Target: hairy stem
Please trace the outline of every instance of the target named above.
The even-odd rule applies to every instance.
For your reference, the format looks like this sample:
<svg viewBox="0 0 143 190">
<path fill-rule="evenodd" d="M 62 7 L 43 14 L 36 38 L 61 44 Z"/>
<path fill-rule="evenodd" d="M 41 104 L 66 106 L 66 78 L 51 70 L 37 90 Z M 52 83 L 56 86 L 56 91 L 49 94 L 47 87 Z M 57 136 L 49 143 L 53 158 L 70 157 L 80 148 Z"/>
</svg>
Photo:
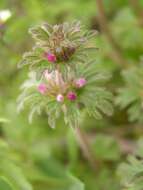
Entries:
<svg viewBox="0 0 143 190">
<path fill-rule="evenodd" d="M 76 127 L 75 130 L 75 135 L 76 133 L 77 140 L 82 151 L 85 157 L 89 162 L 89 163 L 93 170 L 96 170 L 96 160 L 95 162 L 94 157 L 92 153 L 88 139 L 85 133 L 84 134 L 84 130 L 83 132 L 80 127 Z"/>
<path fill-rule="evenodd" d="M 110 30 L 108 26 L 108 22 L 106 17 L 104 9 L 103 2 L 102 0 L 96 0 L 96 3 L 98 11 L 98 16 L 97 18 L 101 29 L 104 35 L 110 44 L 113 50 L 112 51 L 112 59 L 120 65 L 125 65 L 126 63 L 126 61 L 123 56 L 121 50 L 119 46 L 116 42 L 112 35 Z"/>
</svg>

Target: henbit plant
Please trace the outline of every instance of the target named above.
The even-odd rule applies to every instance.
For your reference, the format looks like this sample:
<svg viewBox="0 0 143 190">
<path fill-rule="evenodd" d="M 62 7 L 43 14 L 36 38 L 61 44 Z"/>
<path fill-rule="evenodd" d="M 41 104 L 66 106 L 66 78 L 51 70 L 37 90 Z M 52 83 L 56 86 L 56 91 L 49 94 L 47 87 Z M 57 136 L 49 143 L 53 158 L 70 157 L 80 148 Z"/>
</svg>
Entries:
<svg viewBox="0 0 143 190">
<path fill-rule="evenodd" d="M 99 72 L 90 52 L 96 49 L 93 45 L 91 46 L 89 39 L 95 35 L 95 31 L 87 32 L 80 26 L 80 22 L 75 22 L 71 24 L 67 23 L 52 26 L 47 24 L 30 29 L 30 32 L 36 41 L 36 44 L 31 52 L 26 53 L 23 57 L 23 59 L 19 64 L 20 67 L 24 65 L 29 65 L 30 69 L 29 79 L 25 81 L 21 88 L 22 92 L 18 99 L 18 110 L 21 111 L 26 104 L 30 108 L 29 121 L 32 121 L 33 116 L 35 113 L 40 114 L 44 112 L 48 115 L 48 122 L 50 127 L 55 128 L 57 119 L 63 117 L 65 124 L 75 129 L 75 134 L 77 137 L 78 142 L 82 150 L 84 155 L 89 162 L 92 168 L 95 169 L 95 161 L 93 157 L 91 149 L 85 136 L 79 127 L 82 119 L 82 113 L 87 113 L 98 119 L 102 118 L 102 113 L 104 114 L 111 115 L 113 111 L 112 104 L 112 93 L 108 92 L 103 85 L 110 77 L 106 72 Z"/>
<path fill-rule="evenodd" d="M 0 161 L 1 165 L 0 170 L 0 189 L 25 189 L 32 188 L 36 190 L 48 190 L 46 189 L 62 190 L 66 189 L 83 190 L 83 185 L 67 175 L 67 170 L 81 179 L 85 184 L 85 189 L 92 190 L 110 189 L 111 190 L 143 190 L 142 179 L 142 159 L 140 153 L 129 157 L 129 161 L 119 167 L 119 174 L 122 180 L 121 188 L 115 175 L 115 171 L 118 163 L 124 162 L 125 156 L 134 149 L 134 144 L 138 137 L 142 136 L 142 126 L 136 121 L 141 119 L 142 111 L 138 118 L 129 123 L 126 113 L 138 102 L 141 102 L 142 86 L 134 85 L 134 79 L 131 79 L 130 85 L 124 79 L 128 77 L 132 70 L 134 70 L 135 76 L 139 76 L 135 70 L 138 66 L 138 61 L 143 52 L 142 33 L 142 26 L 143 20 L 141 7 L 143 2 L 134 0 L 128 1 L 96 0 L 82 1 L 48 1 L 30 0 L 20 1 L 16 0 L 11 2 L 0 0 L 0 7 L 5 8 L 11 7 L 12 14 L 12 18 L 5 23 L 0 21 L 0 34 L 1 60 L 0 67 L 2 71 L 0 77 L 1 94 L 0 99 L 1 116 L 0 121 Z M 122 103 L 117 104 L 122 108 L 122 104 L 129 104 L 121 110 L 116 107 L 114 116 L 108 120 L 104 116 L 101 122 L 87 116 L 83 123 L 78 124 L 82 127 L 77 127 L 73 129 L 69 127 L 62 127 L 61 119 L 57 125 L 57 129 L 53 131 L 47 127 L 47 117 L 45 113 L 39 118 L 34 117 L 31 125 L 29 126 L 26 120 L 27 108 L 24 113 L 17 116 L 15 110 L 15 98 L 17 95 L 17 85 L 23 78 L 26 70 L 22 69 L 18 74 L 15 64 L 18 61 L 20 53 L 24 51 L 32 44 L 27 34 L 27 28 L 33 24 L 37 23 L 44 18 L 52 22 L 61 22 L 65 17 L 68 21 L 77 18 L 81 18 L 84 23 L 90 28 L 97 28 L 101 34 L 96 39 L 101 51 L 98 52 L 92 45 L 94 38 L 81 44 L 82 47 L 88 47 L 88 54 L 84 49 L 81 61 L 78 49 L 71 54 L 68 53 L 69 60 L 58 60 L 53 51 L 50 53 L 41 48 L 34 49 L 35 53 L 41 52 L 42 59 L 40 63 L 35 62 L 33 66 L 30 62 L 23 59 L 19 66 L 30 66 L 31 73 L 29 73 L 38 85 L 34 85 L 33 93 L 44 98 L 48 97 L 49 84 L 53 86 L 45 76 L 45 72 L 55 77 L 56 73 L 62 75 L 62 80 L 65 84 L 68 77 L 65 75 L 69 73 L 77 78 L 73 82 L 75 90 L 64 96 L 61 93 L 54 97 L 56 104 L 62 105 L 65 100 L 74 103 L 78 100 L 77 91 L 87 89 L 88 81 L 85 77 L 76 75 L 74 66 L 78 65 L 81 69 L 84 62 L 92 60 L 92 58 L 96 58 L 96 65 L 93 60 L 92 66 L 99 74 L 103 75 L 103 72 L 98 72 L 96 66 L 101 69 L 111 70 L 113 77 L 108 87 L 115 92 L 120 86 L 121 90 L 117 96 L 121 99 Z M 93 172 L 83 157 L 86 153 L 87 159 L 96 159 L 96 170 Z M 33 96 L 26 99 L 20 107 L 28 105 L 30 107 Z M 78 119 L 82 119 L 81 115 L 86 110 L 80 103 L 79 108 L 80 115 Z M 141 104 L 137 104 L 139 105 L 130 116 L 133 117 L 139 112 Z M 76 134 L 81 134 L 77 139 L 83 148 L 76 143 L 75 138 Z M 123 76 L 118 74 L 125 69 Z M 140 76 L 137 82 L 142 81 L 142 76 Z M 63 48 L 63 57 L 65 57 L 65 48 Z M 82 138 L 83 130 L 87 131 Z M 90 156 L 88 149 L 92 147 Z M 32 121 L 32 111 L 29 116 Z M 136 69 L 141 73 L 142 68 Z M 134 3 L 140 5 L 134 7 Z M 137 90 L 140 93 L 132 93 Z M 90 147 L 86 146 L 89 141 Z M 31 90 L 27 88 L 27 93 Z M 68 98 L 76 100 L 70 101 Z M 88 142 L 84 142 L 86 137 Z M 132 97 L 135 101 L 131 102 Z M 131 89 L 132 95 L 129 95 Z M 125 96 L 123 92 L 126 91 Z"/>
<path fill-rule="evenodd" d="M 143 69 L 143 64 L 141 64 L 137 66 L 132 66 L 132 67 L 127 69 L 122 72 L 122 75 L 125 82 L 125 86 L 120 88 L 119 91 L 119 93 L 116 99 L 116 103 L 121 107 L 121 109 L 127 108 L 128 116 L 129 114 L 129 119 L 131 122 L 136 121 L 137 121 L 142 124 L 143 120 L 143 112 L 142 114 L 143 108 Z"/>
<path fill-rule="evenodd" d="M 78 127 L 79 125 L 81 114 L 84 111 L 98 119 L 102 117 L 102 113 L 109 115 L 111 115 L 113 111 L 111 102 L 112 100 L 112 94 L 106 90 L 103 86 L 110 76 L 104 72 L 99 72 L 96 68 L 94 59 L 92 62 L 89 52 L 96 49 L 93 45 L 90 44 L 89 39 L 95 35 L 96 31 L 87 32 L 81 27 L 79 22 L 75 22 L 71 24 L 67 23 L 52 26 L 47 24 L 30 29 L 30 32 L 36 41 L 36 46 L 34 46 L 33 51 L 25 54 L 20 66 L 25 65 L 29 65 L 32 70 L 29 75 L 30 78 L 21 86 L 22 92 L 18 99 L 18 109 L 21 110 L 24 108 L 24 104 L 30 106 L 29 120 L 32 121 L 33 114 L 36 113 L 40 114 L 43 111 L 47 112 L 49 124 L 52 128 L 56 126 L 56 120 L 63 115 L 65 123 L 72 127 Z"/>
</svg>

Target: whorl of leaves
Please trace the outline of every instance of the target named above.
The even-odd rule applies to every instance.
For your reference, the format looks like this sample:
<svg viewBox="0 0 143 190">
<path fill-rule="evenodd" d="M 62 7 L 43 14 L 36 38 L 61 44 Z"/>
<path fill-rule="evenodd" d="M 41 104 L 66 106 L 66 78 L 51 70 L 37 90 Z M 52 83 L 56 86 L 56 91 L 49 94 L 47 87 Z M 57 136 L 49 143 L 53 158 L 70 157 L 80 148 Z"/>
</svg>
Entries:
<svg viewBox="0 0 143 190">
<path fill-rule="evenodd" d="M 127 108 L 130 122 L 131 121 L 137 121 L 142 122 L 143 120 L 143 66 L 141 63 L 141 65 L 136 67 L 132 67 L 124 71 L 123 72 L 122 74 L 125 84 L 122 88 L 119 89 L 119 94 L 117 98 L 116 102 L 121 108 L 122 109 Z"/>
<path fill-rule="evenodd" d="M 18 110 L 22 110 L 26 104 L 27 105 L 30 106 L 29 120 L 32 121 L 33 115 L 36 113 L 41 114 L 43 111 L 47 113 L 49 125 L 55 128 L 56 120 L 63 115 L 65 123 L 73 127 L 78 126 L 80 118 L 81 111 L 89 112 L 88 113 L 98 119 L 102 118 L 102 114 L 111 115 L 113 111 L 111 103 L 112 98 L 112 94 L 105 89 L 103 85 L 110 77 L 107 73 L 99 72 L 95 66 L 95 61 L 91 61 L 89 54 L 89 49 L 95 50 L 97 48 L 87 46 L 87 43 L 90 38 L 94 36 L 95 32 L 86 32 L 86 33 L 82 30 L 79 22 L 70 24 L 66 23 L 52 26 L 48 24 L 43 25 L 32 29 L 30 31 L 33 37 L 36 41 L 36 47 L 33 48 L 33 52 L 27 53 L 26 54 L 20 65 L 29 64 L 30 67 L 34 65 L 36 69 L 32 69 L 29 75 L 29 79 L 23 84 L 21 88 L 22 92 L 18 99 Z M 41 55 L 41 51 L 51 51 L 55 56 L 56 53 L 57 60 L 55 63 L 49 63 L 42 60 Z M 47 93 L 43 95 L 43 94 L 38 91 L 38 86 L 45 83 L 43 69 L 45 73 L 46 69 L 50 75 L 51 81 L 46 81 Z M 69 60 L 63 59 L 64 53 L 68 51 L 70 47 L 75 48 L 75 52 L 69 56 Z M 80 88 L 74 86 L 74 81 L 80 79 L 84 79 L 86 82 L 86 84 Z M 75 101 L 70 101 L 67 94 L 70 92 L 74 92 L 76 96 Z M 63 49 L 64 52 L 58 58 L 56 51 L 57 46 Z M 60 93 L 65 100 L 61 102 L 57 101 L 57 97 Z M 60 82 L 65 86 L 63 91 L 58 92 L 61 86 Z M 45 64 L 44 67 L 40 65 L 41 61 Z M 64 73 L 62 72 L 64 67 L 66 68 Z M 87 57 L 82 61 L 83 56 Z M 48 68 L 50 64 L 52 67 Z M 81 58 L 81 60 L 77 58 Z M 57 73 L 59 73 L 57 77 Z"/>
<path fill-rule="evenodd" d="M 29 79 L 23 84 L 21 88 L 22 92 L 18 99 L 18 108 L 19 110 L 23 109 L 25 104 L 31 107 L 30 108 L 29 120 L 32 121 L 33 115 L 35 113 L 41 114 L 43 110 L 47 112 L 48 117 L 49 115 L 48 120 L 51 127 L 54 127 L 56 123 L 56 120 L 64 114 L 64 119 L 66 124 L 68 124 L 73 127 L 77 126 L 79 121 L 80 115 L 80 110 L 85 110 L 91 115 L 98 119 L 102 118 L 101 112 L 102 113 L 109 115 L 111 115 L 113 111 L 112 108 L 111 102 L 112 98 L 112 94 L 102 87 L 105 82 L 109 77 L 109 75 L 105 73 L 98 73 L 97 71 L 93 70 L 93 64 L 90 63 L 86 64 L 82 67 L 78 69 L 78 72 L 74 75 L 76 79 L 77 78 L 83 77 L 87 80 L 87 84 L 81 89 L 77 89 L 76 94 L 77 92 L 77 99 L 73 102 L 66 100 L 63 102 L 57 102 L 56 97 L 47 96 L 43 96 L 43 95 L 39 93 L 37 89 L 39 84 L 42 81 L 36 79 L 36 73 L 31 71 L 30 75 L 30 79 Z"/>
<path fill-rule="evenodd" d="M 89 40 L 95 36 L 97 32 L 95 30 L 91 31 L 88 31 L 84 30 L 80 23 L 76 21 L 70 24 L 66 22 L 62 24 L 57 25 L 53 25 L 53 26 L 47 23 L 42 24 L 42 25 L 31 28 L 29 31 L 35 41 L 35 45 L 32 50 L 33 51 L 27 52 L 23 55 L 23 58 L 17 66 L 21 67 L 25 65 L 29 65 L 31 69 L 38 69 L 42 70 L 48 67 L 48 68 L 52 70 L 53 68 L 54 70 L 58 63 L 58 65 L 70 66 L 74 67 L 75 64 L 80 63 L 85 61 L 90 52 L 94 52 L 97 48 L 89 44 Z M 56 63 L 52 64 L 46 59 L 45 58 L 44 53 L 45 53 L 48 52 L 53 53 L 56 57 L 57 58 Z"/>
</svg>

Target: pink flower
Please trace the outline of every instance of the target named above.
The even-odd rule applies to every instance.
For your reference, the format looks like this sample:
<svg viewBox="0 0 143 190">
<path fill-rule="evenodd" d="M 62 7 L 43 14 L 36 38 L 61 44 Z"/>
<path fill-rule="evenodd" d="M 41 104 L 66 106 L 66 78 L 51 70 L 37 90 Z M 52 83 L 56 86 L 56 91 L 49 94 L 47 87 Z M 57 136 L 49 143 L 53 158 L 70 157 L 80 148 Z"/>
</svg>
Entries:
<svg viewBox="0 0 143 190">
<path fill-rule="evenodd" d="M 47 70 L 45 70 L 43 74 L 45 79 L 46 79 L 46 81 L 48 84 L 47 88 L 49 93 L 50 90 L 51 89 L 52 90 L 56 89 L 60 89 L 60 93 L 62 91 L 63 94 L 65 92 L 67 87 L 66 83 L 65 83 L 63 78 L 61 74 L 58 70 L 55 70 L 50 72 Z M 48 89 L 49 87 L 50 89 Z"/>
<path fill-rule="evenodd" d="M 86 85 L 86 79 L 84 78 L 80 78 L 75 81 L 75 86 L 78 88 L 80 88 Z"/>
<path fill-rule="evenodd" d="M 44 74 L 44 76 L 47 81 L 50 80 L 51 80 L 51 72 L 50 74 L 48 70 L 49 69 L 45 70 L 43 74 Z"/>
<path fill-rule="evenodd" d="M 67 98 L 72 101 L 76 100 L 77 96 L 75 92 L 70 92 L 67 94 Z"/>
<path fill-rule="evenodd" d="M 63 102 L 64 100 L 64 96 L 62 94 L 58 94 L 56 98 L 58 102 Z"/>
<path fill-rule="evenodd" d="M 56 62 L 56 56 L 52 53 L 45 53 L 45 56 L 48 61 L 53 63 Z"/>
<path fill-rule="evenodd" d="M 46 85 L 43 83 L 41 84 L 39 84 L 38 89 L 39 92 L 44 95 L 46 93 L 47 89 Z"/>
</svg>

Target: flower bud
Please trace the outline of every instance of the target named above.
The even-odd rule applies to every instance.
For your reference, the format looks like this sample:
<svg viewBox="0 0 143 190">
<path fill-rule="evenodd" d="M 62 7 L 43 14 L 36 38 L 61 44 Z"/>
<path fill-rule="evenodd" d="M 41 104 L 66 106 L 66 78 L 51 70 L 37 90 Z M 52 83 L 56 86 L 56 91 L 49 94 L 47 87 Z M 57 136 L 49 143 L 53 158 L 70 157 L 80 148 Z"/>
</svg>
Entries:
<svg viewBox="0 0 143 190">
<path fill-rule="evenodd" d="M 81 88 L 86 85 L 86 79 L 84 78 L 80 78 L 75 81 L 75 85 L 77 88 Z"/>
<path fill-rule="evenodd" d="M 62 94 L 58 94 L 56 98 L 58 102 L 63 102 L 64 100 L 64 96 Z"/>
<path fill-rule="evenodd" d="M 43 83 L 41 84 L 39 84 L 38 89 L 39 92 L 44 95 L 46 93 L 47 89 L 46 85 Z"/>
<path fill-rule="evenodd" d="M 10 18 L 12 14 L 11 14 L 10 10 L 1 10 L 0 13 L 0 23 L 3 24 Z"/>
<path fill-rule="evenodd" d="M 56 56 L 52 53 L 45 53 L 45 56 L 48 61 L 53 63 L 56 62 Z"/>
<path fill-rule="evenodd" d="M 76 100 L 77 96 L 75 92 L 70 92 L 67 94 L 67 98 L 72 101 Z"/>
</svg>

